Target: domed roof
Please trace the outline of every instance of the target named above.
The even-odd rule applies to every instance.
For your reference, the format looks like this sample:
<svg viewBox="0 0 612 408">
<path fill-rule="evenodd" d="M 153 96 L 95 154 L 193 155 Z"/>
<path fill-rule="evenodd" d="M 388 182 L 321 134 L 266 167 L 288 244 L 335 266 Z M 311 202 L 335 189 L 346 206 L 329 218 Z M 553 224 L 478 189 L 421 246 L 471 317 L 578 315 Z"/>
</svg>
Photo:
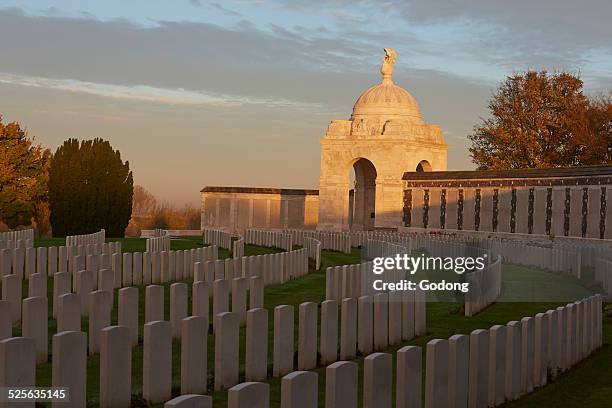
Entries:
<svg viewBox="0 0 612 408">
<path fill-rule="evenodd" d="M 392 79 L 393 70 L 393 66 L 397 54 L 391 49 L 385 48 L 386 55 L 380 70 L 382 77 L 381 83 L 371 87 L 361 94 L 354 106 L 351 119 L 357 119 L 366 116 L 376 116 L 383 117 L 385 120 L 390 119 L 414 120 L 421 121 L 421 116 L 419 107 L 412 95 L 400 86 L 395 85 Z"/>
</svg>

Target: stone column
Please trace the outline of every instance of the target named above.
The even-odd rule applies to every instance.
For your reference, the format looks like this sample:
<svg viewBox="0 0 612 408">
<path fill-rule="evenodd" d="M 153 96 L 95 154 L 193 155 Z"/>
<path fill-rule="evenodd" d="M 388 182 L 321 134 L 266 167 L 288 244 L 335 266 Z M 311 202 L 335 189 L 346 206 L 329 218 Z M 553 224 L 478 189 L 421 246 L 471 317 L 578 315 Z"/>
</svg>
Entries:
<svg viewBox="0 0 612 408">
<path fill-rule="evenodd" d="M 81 408 L 86 406 L 87 355 L 87 334 L 80 331 L 64 331 L 53 336 L 52 369 L 52 387 L 63 387 L 69 389 L 69 401 L 53 403 L 52 407 L 60 407 Z"/>
<path fill-rule="evenodd" d="M 89 340 L 89 355 L 97 354 L 100 350 L 101 330 L 111 325 L 111 310 L 112 306 L 110 302 L 110 297 L 107 291 L 95 291 L 91 293 L 89 309 L 89 326 L 88 330 Z M 126 326 L 125 328 L 129 333 L 129 329 Z"/>
<path fill-rule="evenodd" d="M 325 408 L 357 408 L 358 376 L 358 367 L 356 363 L 352 362 L 341 361 L 331 364 L 326 368 L 325 401 Z"/>
<path fill-rule="evenodd" d="M 127 327 L 119 326 L 110 326 L 101 330 L 100 341 L 100 408 L 129 408 L 131 405 L 131 380 L 132 358 L 130 332 Z"/>
<path fill-rule="evenodd" d="M 268 336 L 268 311 L 260 308 L 258 309 L 252 309 L 247 312 L 246 333 L 245 377 L 247 381 L 264 381 L 267 377 Z"/>
<path fill-rule="evenodd" d="M 338 303 L 334 300 L 326 300 L 321 303 L 321 331 L 320 342 L 321 364 L 326 365 L 337 360 L 338 334 Z"/>
<path fill-rule="evenodd" d="M 316 372 L 300 371 L 295 371 L 283 377 L 281 383 L 281 408 L 317 408 L 318 400 L 318 376 Z"/>
<path fill-rule="evenodd" d="M 239 316 L 234 313 L 224 312 L 215 316 L 215 371 L 214 378 L 215 382 L 214 387 L 216 391 L 232 387 L 239 382 Z"/>
<path fill-rule="evenodd" d="M 174 339 L 180 339 L 181 329 L 181 323 L 182 319 L 186 318 L 188 313 L 188 289 L 186 283 L 173 283 L 170 288 L 170 318 L 172 329 L 172 335 Z"/>
<path fill-rule="evenodd" d="M 163 321 L 154 321 L 145 324 L 143 332 L 143 397 L 148 403 L 153 404 L 164 402 L 171 398 L 172 374 L 172 326 L 169 322 Z"/>
<path fill-rule="evenodd" d="M 207 391 L 207 362 L 208 318 L 197 316 L 191 316 L 182 320 L 181 329 L 181 394 L 205 394 Z"/>
<path fill-rule="evenodd" d="M 46 297 L 30 297 L 23 300 L 22 336 L 35 340 L 36 354 L 36 359 L 37 365 L 48 361 L 48 305 Z"/>
<path fill-rule="evenodd" d="M 145 288 L 145 323 L 152 321 L 165 320 L 164 313 L 164 287 L 159 285 L 150 285 Z"/>
<path fill-rule="evenodd" d="M 36 348 L 34 339 L 23 337 L 13 337 L 0 341 L 0 387 L 35 387 L 36 362 Z M 35 408 L 35 402 L 24 402 L 22 403 L 9 404 L 7 403 L 2 405 L 7 408 L 20 407 Z"/>
<path fill-rule="evenodd" d="M 269 408 L 269 384 L 257 382 L 247 382 L 236 385 L 228 390 L 228 408 Z"/>
<path fill-rule="evenodd" d="M 292 306 L 282 305 L 274 308 L 274 338 L 273 361 L 273 375 L 277 378 L 293 371 L 294 337 L 294 310 Z"/>
<path fill-rule="evenodd" d="M 129 328 L 131 334 L 132 346 L 138 346 L 139 329 L 139 292 L 137 288 L 133 287 L 126 287 L 128 288 L 123 288 L 118 291 L 118 324 Z"/>
<path fill-rule="evenodd" d="M 58 297 L 57 318 L 57 334 L 66 331 L 81 331 L 81 302 L 79 294 L 67 293 Z"/>
<path fill-rule="evenodd" d="M 374 353 L 364 358 L 363 408 L 391 408 L 392 404 L 392 358 L 391 354 L 383 353 Z"/>
</svg>

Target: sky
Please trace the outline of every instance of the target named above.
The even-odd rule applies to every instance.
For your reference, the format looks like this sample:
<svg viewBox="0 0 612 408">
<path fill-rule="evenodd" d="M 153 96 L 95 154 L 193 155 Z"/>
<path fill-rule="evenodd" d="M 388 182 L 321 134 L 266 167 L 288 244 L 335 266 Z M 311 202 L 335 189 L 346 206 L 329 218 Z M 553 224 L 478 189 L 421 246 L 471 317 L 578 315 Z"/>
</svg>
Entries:
<svg viewBox="0 0 612 408">
<path fill-rule="evenodd" d="M 178 205 L 199 203 L 199 190 L 206 185 L 299 188 L 318 188 L 320 142 L 331 119 L 347 119 L 360 92 L 381 81 L 378 69 L 386 46 L 398 51 L 394 82 L 410 91 L 419 104 L 425 121 L 440 125 L 449 146 L 449 170 L 473 169 L 468 150 L 470 130 L 488 115 L 487 102 L 498 85 L 508 75 L 528 69 L 566 70 L 580 74 L 590 95 L 612 90 L 612 2 L 605 0 L 518 0 L 510 1 L 488 0 L 252 0 L 106 0 L 92 1 L 46 0 L 24 1 L 0 0 L 0 113 L 5 121 L 19 121 L 38 142 L 54 151 L 66 138 L 89 139 L 95 137 L 107 138 L 129 163 L 136 181 L 162 200 Z"/>
</svg>

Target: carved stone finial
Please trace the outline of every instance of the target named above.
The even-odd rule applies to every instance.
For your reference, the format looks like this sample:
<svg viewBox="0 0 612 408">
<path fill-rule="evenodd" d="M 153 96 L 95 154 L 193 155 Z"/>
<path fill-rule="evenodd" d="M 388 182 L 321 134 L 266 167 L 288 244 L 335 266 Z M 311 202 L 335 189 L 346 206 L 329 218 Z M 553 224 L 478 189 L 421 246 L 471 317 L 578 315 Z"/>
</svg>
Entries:
<svg viewBox="0 0 612 408">
<path fill-rule="evenodd" d="M 395 50 L 391 48 L 384 48 L 385 56 L 382 64 L 380 70 L 382 77 L 383 77 L 382 82 L 384 84 L 389 83 L 393 83 L 392 78 L 393 73 L 394 69 L 394 65 L 397 58 L 397 54 Z"/>
</svg>

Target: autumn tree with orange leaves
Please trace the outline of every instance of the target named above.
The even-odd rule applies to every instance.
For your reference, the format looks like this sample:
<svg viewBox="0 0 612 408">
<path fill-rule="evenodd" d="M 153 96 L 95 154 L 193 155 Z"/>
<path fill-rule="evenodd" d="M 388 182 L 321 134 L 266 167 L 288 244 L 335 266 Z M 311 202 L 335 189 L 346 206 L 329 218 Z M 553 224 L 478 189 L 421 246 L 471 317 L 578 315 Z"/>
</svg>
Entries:
<svg viewBox="0 0 612 408">
<path fill-rule="evenodd" d="M 472 145 L 470 149 L 471 157 L 480 169 L 545 168 L 605 164 L 612 164 L 612 96 L 590 98 L 583 93 L 583 83 L 579 76 L 564 72 L 550 74 L 545 71 L 529 71 L 508 77 L 495 92 L 488 106 L 491 116 L 474 127 L 473 134 L 469 135 Z"/>
</svg>

